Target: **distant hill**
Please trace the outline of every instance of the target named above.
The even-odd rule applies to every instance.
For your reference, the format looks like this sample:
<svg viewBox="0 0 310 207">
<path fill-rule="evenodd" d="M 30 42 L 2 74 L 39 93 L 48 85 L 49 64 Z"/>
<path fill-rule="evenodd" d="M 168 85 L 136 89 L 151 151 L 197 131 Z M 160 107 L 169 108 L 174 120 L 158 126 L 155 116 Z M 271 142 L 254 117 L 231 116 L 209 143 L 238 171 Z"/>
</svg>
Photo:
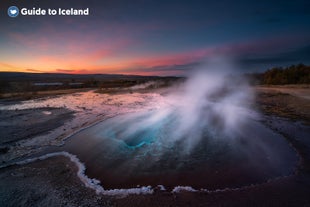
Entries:
<svg viewBox="0 0 310 207">
<path fill-rule="evenodd" d="M 146 78 L 146 76 L 131 75 L 109 74 L 75 74 L 53 73 L 34 73 L 12 72 L 0 72 L 0 80 L 13 81 L 44 81 L 42 80 L 49 81 L 58 81 L 70 79 L 79 80 L 95 79 L 98 80 L 107 80 L 126 79 L 141 79 Z M 147 76 L 147 79 L 148 78 L 157 77 L 155 76 Z"/>
<path fill-rule="evenodd" d="M 142 84 L 149 81 L 157 80 L 161 80 L 170 81 L 175 79 L 175 77 L 142 76 L 136 75 L 105 74 L 73 74 L 51 73 L 33 73 L 11 72 L 0 72 L 0 93 L 23 92 L 49 90 L 67 89 L 74 88 L 107 88 L 126 87 L 130 87 L 138 84 Z"/>
</svg>

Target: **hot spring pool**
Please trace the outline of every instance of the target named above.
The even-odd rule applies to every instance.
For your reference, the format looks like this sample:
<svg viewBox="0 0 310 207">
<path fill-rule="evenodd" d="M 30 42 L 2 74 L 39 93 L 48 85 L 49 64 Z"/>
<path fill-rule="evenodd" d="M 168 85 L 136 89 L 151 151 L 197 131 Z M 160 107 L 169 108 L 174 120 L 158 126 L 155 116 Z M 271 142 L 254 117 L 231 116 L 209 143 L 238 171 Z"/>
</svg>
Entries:
<svg viewBox="0 0 310 207">
<path fill-rule="evenodd" d="M 191 186 L 197 189 L 204 188 L 210 190 L 229 187 L 239 187 L 255 183 L 260 183 L 273 178 L 293 173 L 298 159 L 294 151 L 282 136 L 269 129 L 259 122 L 249 118 L 242 126 L 242 132 L 233 137 L 223 135 L 204 123 L 187 133 L 178 133 L 179 117 L 173 113 L 160 119 L 149 121 L 157 111 L 151 111 L 146 113 L 127 114 L 111 118 L 74 135 L 67 140 L 64 146 L 56 149 L 60 151 L 66 151 L 76 155 L 86 166 L 86 174 L 90 177 L 99 179 L 105 189 L 126 188 L 149 185 L 154 186 L 163 185 L 168 189 L 178 186 Z M 199 134 L 199 139 L 191 136 Z"/>
</svg>

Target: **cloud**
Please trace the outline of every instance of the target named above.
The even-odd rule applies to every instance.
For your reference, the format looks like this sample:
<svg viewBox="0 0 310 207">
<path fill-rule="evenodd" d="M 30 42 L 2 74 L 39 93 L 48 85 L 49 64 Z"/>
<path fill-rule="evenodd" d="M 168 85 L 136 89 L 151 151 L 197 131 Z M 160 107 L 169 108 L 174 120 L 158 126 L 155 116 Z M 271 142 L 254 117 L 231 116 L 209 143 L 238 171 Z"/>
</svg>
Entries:
<svg viewBox="0 0 310 207">
<path fill-rule="evenodd" d="M 136 72 L 134 73 L 153 74 L 158 74 L 173 75 L 171 74 L 178 75 L 183 75 L 189 72 L 201 64 L 201 62 L 192 62 L 183 64 L 168 65 L 164 65 L 151 67 L 139 68 L 127 70 L 131 72 L 131 73 Z"/>
<path fill-rule="evenodd" d="M 94 63 L 110 57 L 116 57 L 133 44 L 137 44 L 136 41 L 126 36 L 104 36 L 100 33 L 90 33 L 86 34 L 67 29 L 65 31 L 55 32 L 55 29 L 50 26 L 44 26 L 34 33 L 26 34 L 15 32 L 8 33 L 9 44 L 10 44 L 12 48 L 17 48 L 17 52 L 25 55 L 29 55 L 35 58 L 34 62 L 43 58 L 51 60 L 55 60 L 54 63 L 64 62 L 70 62 L 72 63 L 76 61 L 81 62 L 81 61 Z"/>
<path fill-rule="evenodd" d="M 72 73 L 76 72 L 74 71 L 76 70 L 64 69 L 56 69 L 57 72 Z"/>
<path fill-rule="evenodd" d="M 170 70 L 179 71 L 187 71 L 191 70 L 195 68 L 201 64 L 201 62 L 189 62 L 191 63 L 181 64 L 172 65 L 164 66 L 157 66 L 149 68 L 150 70 L 154 71 L 158 71 L 158 72 Z"/>
<path fill-rule="evenodd" d="M 292 48 L 297 48 L 309 43 L 309 38 L 306 34 L 300 35 L 285 35 L 246 41 L 235 43 L 226 43 L 222 45 L 206 46 L 178 52 L 166 50 L 160 53 L 148 49 L 144 52 L 145 46 L 143 41 L 126 35 L 120 36 L 118 33 L 115 37 L 105 36 L 97 33 L 84 35 L 76 34 L 70 30 L 58 33 L 56 33 L 49 27 L 43 27 L 38 32 L 28 35 L 23 35 L 19 33 L 10 33 L 11 40 L 20 48 L 19 54 L 28 58 L 15 57 L 10 62 L 18 63 L 19 69 L 26 68 L 47 72 L 54 71 L 59 68 L 58 72 L 73 73 L 120 73 L 160 75 L 180 75 L 190 71 L 193 65 L 203 61 L 207 58 L 222 55 L 234 58 L 239 61 L 241 65 L 248 66 L 263 67 L 269 67 L 271 64 L 282 63 L 292 64 L 298 61 L 302 62 L 309 59 L 306 54 L 307 51 L 293 51 Z M 6 66 L 11 71 L 15 68 Z M 137 47 L 141 49 L 141 45 L 143 50 L 141 52 Z M 48 40 L 46 34 L 50 35 Z"/>
<path fill-rule="evenodd" d="M 2 62 L 0 62 L 0 68 L 1 66 L 0 70 L 2 71 L 7 70 L 15 70 L 19 68 L 13 65 Z"/>
<path fill-rule="evenodd" d="M 112 54 L 112 50 L 108 50 L 100 49 L 102 50 L 98 50 L 91 53 L 87 56 L 86 55 L 86 59 L 88 59 L 90 61 L 95 62 L 104 58 Z"/>
<path fill-rule="evenodd" d="M 94 72 L 92 71 L 91 71 L 83 69 L 78 70 L 64 69 L 57 69 L 54 71 L 52 72 L 61 73 L 66 73 L 81 74 L 88 74 Z"/>
<path fill-rule="evenodd" d="M 26 71 L 31 72 L 37 72 L 41 73 L 45 71 L 34 69 L 26 69 Z"/>
<path fill-rule="evenodd" d="M 268 38 L 258 39 L 240 43 L 238 44 L 233 44 L 226 46 L 225 45 L 222 49 L 224 52 L 225 50 L 229 53 L 241 55 L 247 55 L 251 54 L 255 55 L 270 54 L 275 54 L 292 50 L 292 48 L 301 47 L 305 45 L 305 44 L 308 45 L 310 40 L 309 36 L 306 34 L 293 35 L 289 34 L 289 35 L 276 36 Z"/>
<path fill-rule="evenodd" d="M 242 57 L 239 58 L 238 61 L 241 66 L 245 68 L 256 68 L 262 70 L 264 70 L 270 67 L 277 66 L 282 66 L 296 64 L 302 63 L 306 64 L 310 64 L 310 45 L 307 46 L 303 47 L 302 47 L 289 51 L 265 55 L 258 55 Z"/>
</svg>

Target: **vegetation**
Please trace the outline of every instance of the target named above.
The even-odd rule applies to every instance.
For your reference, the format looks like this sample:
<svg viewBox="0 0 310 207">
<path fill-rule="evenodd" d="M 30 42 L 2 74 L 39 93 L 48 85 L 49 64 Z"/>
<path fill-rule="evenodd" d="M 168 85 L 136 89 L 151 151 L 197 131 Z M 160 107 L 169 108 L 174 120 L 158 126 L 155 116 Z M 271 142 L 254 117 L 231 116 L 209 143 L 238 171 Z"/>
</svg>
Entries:
<svg viewBox="0 0 310 207">
<path fill-rule="evenodd" d="M 261 84 L 274 85 L 295 84 L 310 84 L 310 66 L 308 66 L 301 64 L 297 64 L 299 65 L 293 65 L 286 68 L 278 67 L 273 68 L 268 70 L 261 75 L 256 75 L 257 77 L 261 79 L 260 82 Z"/>
<path fill-rule="evenodd" d="M 38 95 L 39 92 L 70 89 L 97 88 L 100 92 L 114 91 L 120 88 L 133 87 L 131 86 L 144 84 L 150 81 L 155 81 L 159 83 L 150 85 L 147 88 L 155 88 L 168 86 L 176 83 L 179 81 L 183 82 L 185 78 L 171 77 L 141 76 L 96 74 L 83 75 L 61 74 L 46 74 L 7 72 L 0 72 L 0 98 L 6 98 L 8 93 L 14 94 L 32 97 Z M 260 84 L 273 85 L 296 84 L 310 84 L 310 67 L 303 64 L 296 65 L 293 65 L 285 68 L 277 67 L 270 69 L 263 73 L 247 74 L 246 76 L 252 84 L 256 85 Z"/>
</svg>

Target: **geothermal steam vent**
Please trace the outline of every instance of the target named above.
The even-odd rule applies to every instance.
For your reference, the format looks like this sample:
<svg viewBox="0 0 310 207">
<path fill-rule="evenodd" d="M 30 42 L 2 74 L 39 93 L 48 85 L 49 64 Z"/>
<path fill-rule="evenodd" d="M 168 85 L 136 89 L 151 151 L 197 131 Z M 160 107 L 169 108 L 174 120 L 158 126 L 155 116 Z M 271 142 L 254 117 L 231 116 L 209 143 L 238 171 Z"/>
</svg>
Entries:
<svg viewBox="0 0 310 207">
<path fill-rule="evenodd" d="M 86 174 L 101 181 L 102 185 L 105 189 L 128 188 L 139 186 L 150 186 L 164 185 L 168 190 L 176 186 L 191 186 L 197 189 L 203 188 L 210 190 L 232 187 L 239 187 L 255 183 L 260 183 L 267 180 L 292 173 L 297 160 L 296 156 L 283 137 L 261 124 L 248 106 L 252 95 L 251 91 L 245 82 L 238 80 L 238 84 L 226 85 L 227 74 L 214 73 L 198 73 L 187 81 L 184 86 L 179 88 L 173 93 L 164 97 L 164 103 L 160 104 L 161 108 L 116 116 L 87 129 L 71 137 L 63 148 L 67 151 L 78 156 L 80 160 L 86 164 Z"/>
</svg>

